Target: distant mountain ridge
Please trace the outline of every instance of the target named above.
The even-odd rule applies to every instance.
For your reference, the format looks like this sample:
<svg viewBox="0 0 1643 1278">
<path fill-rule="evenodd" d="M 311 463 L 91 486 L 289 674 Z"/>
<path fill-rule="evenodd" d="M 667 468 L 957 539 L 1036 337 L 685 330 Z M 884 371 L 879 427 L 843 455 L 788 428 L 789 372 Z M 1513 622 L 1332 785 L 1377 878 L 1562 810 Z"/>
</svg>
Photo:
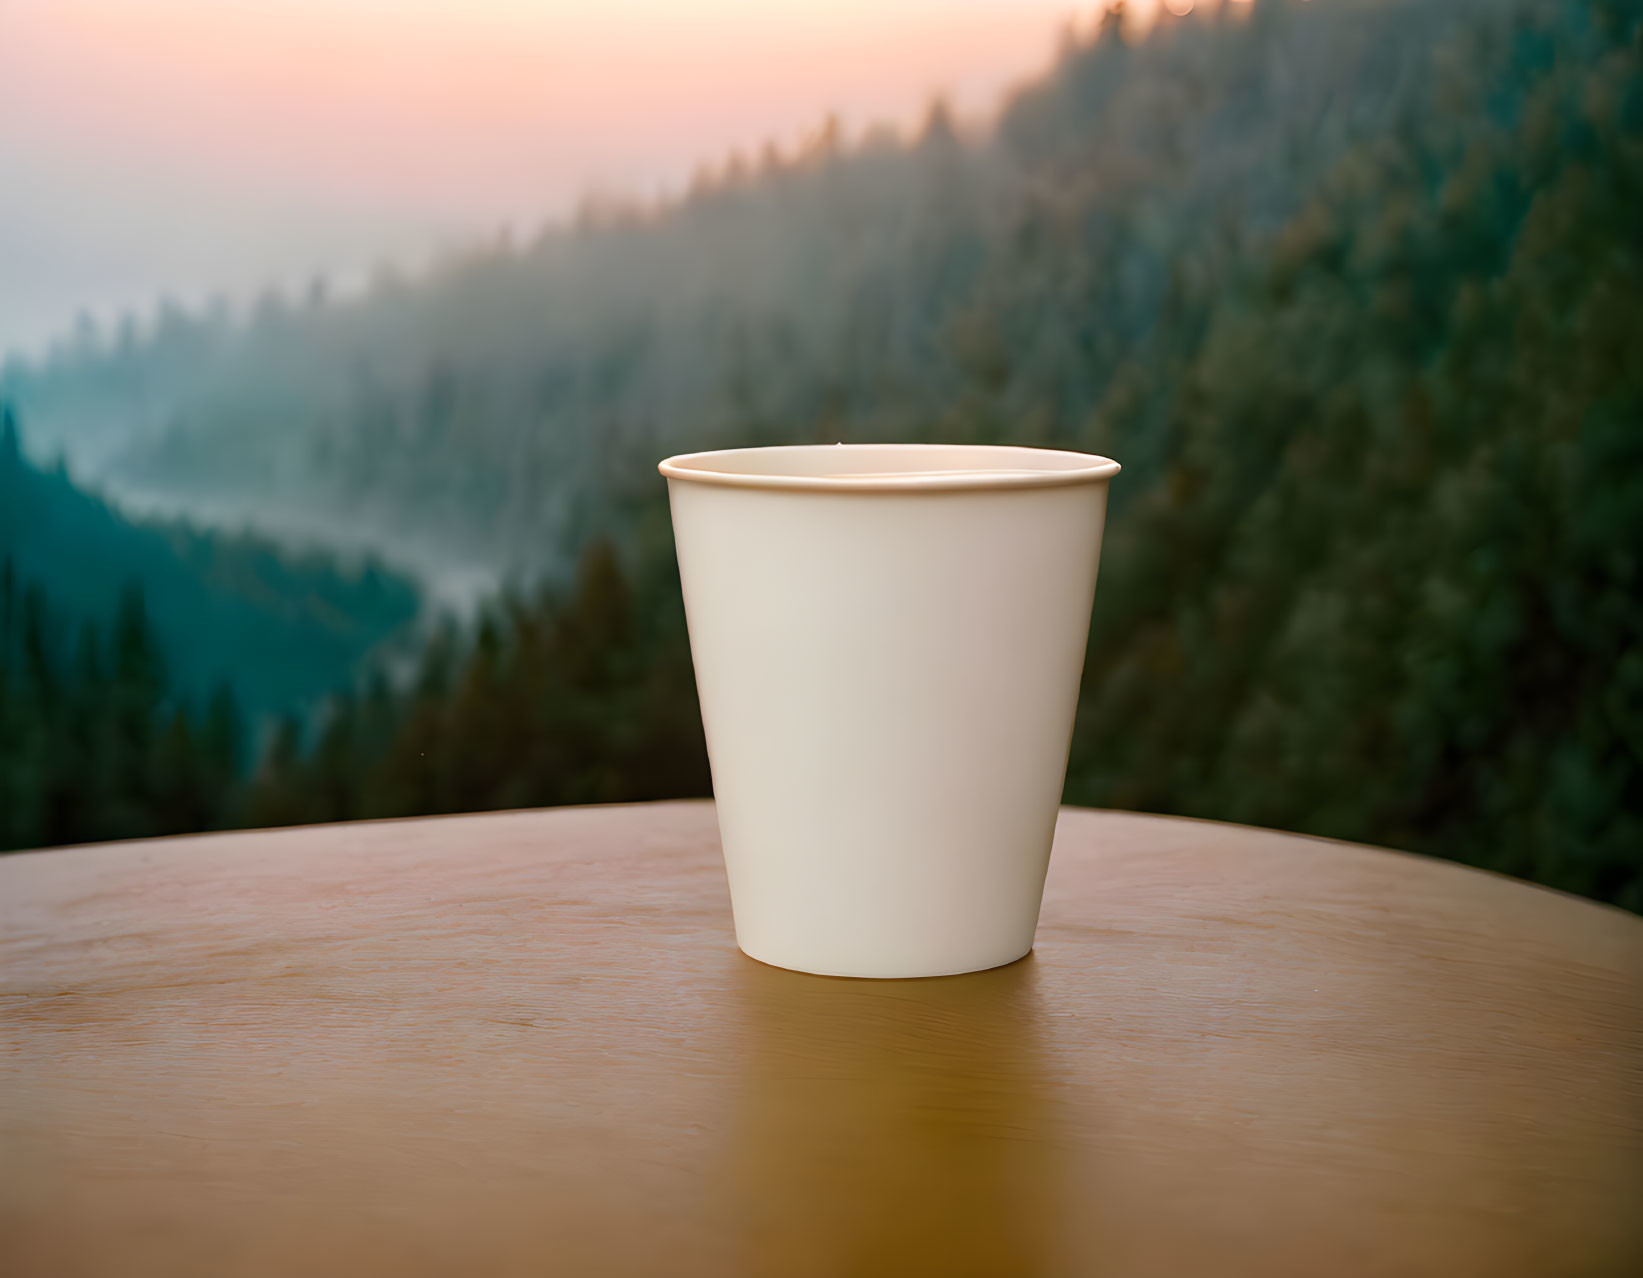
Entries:
<svg viewBox="0 0 1643 1278">
<path fill-rule="evenodd" d="M 266 299 L 247 323 L 169 309 L 150 330 L 72 344 L 47 362 L 10 365 L 0 382 L 27 412 L 37 444 L 119 493 L 125 485 L 188 509 L 191 495 L 366 530 L 412 557 L 432 550 L 527 576 L 568 566 L 582 542 L 611 522 L 612 493 L 652 482 L 655 458 L 689 447 L 802 439 L 997 439 L 1083 445 L 1105 394 L 1151 351 L 1160 326 L 1199 307 L 1253 244 L 1273 235 L 1347 148 L 1429 111 L 1443 41 L 1505 11 L 1505 0 L 1260 0 L 1178 20 L 1162 10 L 1155 30 L 1137 42 L 1110 15 L 1069 43 L 1053 71 L 1009 101 L 987 139 L 965 140 L 938 109 L 915 140 L 875 134 L 850 145 L 825 129 L 806 152 L 723 168 L 688 196 L 654 211 L 618 210 L 519 247 L 484 247 L 417 283 L 383 282 L 365 297 L 332 303 Z M 1129 474 L 1144 482 L 1168 437 L 1153 431 L 1124 441 Z"/>
<path fill-rule="evenodd" d="M 109 626 L 123 593 L 139 591 L 176 692 L 201 704 L 219 684 L 231 687 L 248 719 L 309 708 L 351 680 L 362 659 L 418 616 L 421 598 L 413 581 L 368 561 L 348 570 L 323 553 L 296 556 L 259 537 L 198 529 L 178 522 L 136 522 L 76 485 L 65 470 L 43 471 L 22 455 L 16 422 L 8 406 L 0 401 L 0 555 L 20 592 L 34 584 L 43 588 L 59 627 L 53 645 L 72 651 L 80 625 Z"/>
</svg>

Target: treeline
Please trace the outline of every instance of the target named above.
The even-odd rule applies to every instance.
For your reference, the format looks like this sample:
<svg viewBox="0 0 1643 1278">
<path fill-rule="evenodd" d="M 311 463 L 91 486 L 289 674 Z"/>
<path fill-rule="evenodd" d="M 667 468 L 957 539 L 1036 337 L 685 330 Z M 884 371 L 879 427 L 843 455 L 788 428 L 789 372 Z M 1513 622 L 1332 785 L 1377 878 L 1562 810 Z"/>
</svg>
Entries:
<svg viewBox="0 0 1643 1278">
<path fill-rule="evenodd" d="M 73 627 L 51 604 L 39 583 L 21 584 L 10 557 L 0 560 L 0 849 L 180 833 L 234 824 L 244 755 L 240 712 L 232 693 L 223 687 L 201 707 L 175 697 L 139 591 L 125 591 L 110 625 L 87 621 Z"/>
<path fill-rule="evenodd" d="M 136 520 L 79 485 L 64 467 L 37 466 L 24 454 L 21 428 L 10 403 L 0 396 L 0 556 L 10 567 L 20 592 L 33 582 L 47 589 L 59 632 L 71 642 L 79 624 L 118 629 L 114 612 L 122 593 L 134 588 L 142 594 L 147 618 L 177 695 L 204 701 L 219 684 L 231 686 L 250 723 L 268 714 L 311 707 L 353 676 L 364 656 L 407 632 L 423 607 L 419 589 L 410 578 L 370 560 L 348 563 L 321 550 L 295 551 L 268 538 L 169 520 Z"/>
<path fill-rule="evenodd" d="M 469 632 L 448 628 L 431 640 L 413 676 L 397 690 L 379 671 L 361 691 L 341 694 L 312 734 L 294 719 L 283 723 L 248 794 L 247 818 L 262 825 L 568 804 L 622 802 L 707 795 L 711 786 L 676 577 L 634 582 L 610 543 L 600 540 L 586 547 L 569 591 L 542 590 L 530 597 L 508 596 L 486 609 Z"/>
<path fill-rule="evenodd" d="M 226 685 L 201 705 L 177 695 L 138 590 L 126 590 L 112 624 L 67 627 L 38 583 L 21 588 L 9 559 L 0 566 L 0 849 L 172 834 L 207 829 L 569 803 L 630 801 L 708 793 L 706 759 L 677 590 L 631 579 L 608 543 L 590 544 L 570 589 L 502 600 L 467 631 L 448 626 L 431 639 L 410 677 L 391 678 L 380 662 L 357 690 L 342 691 L 317 716 L 287 716 L 247 749 L 240 708 Z"/>
</svg>

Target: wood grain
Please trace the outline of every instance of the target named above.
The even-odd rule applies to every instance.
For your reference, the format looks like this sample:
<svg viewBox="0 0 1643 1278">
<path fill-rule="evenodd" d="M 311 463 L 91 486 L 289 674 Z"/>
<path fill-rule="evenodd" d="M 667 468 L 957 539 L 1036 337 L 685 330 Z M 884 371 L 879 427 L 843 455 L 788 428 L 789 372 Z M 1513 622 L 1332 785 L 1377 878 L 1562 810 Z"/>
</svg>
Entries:
<svg viewBox="0 0 1643 1278">
<path fill-rule="evenodd" d="M 1643 922 L 1619 912 L 1438 862 L 1235 827 L 1073 810 L 1062 815 L 1036 952 L 1015 966 L 969 977 L 875 984 L 804 976 L 755 965 L 735 951 L 711 806 L 671 804 L 301 829 L 44 852 L 0 859 L 0 1269 L 9 1275 L 572 1274 L 905 1274 L 1598 1275 L 1643 1273 Z"/>
</svg>

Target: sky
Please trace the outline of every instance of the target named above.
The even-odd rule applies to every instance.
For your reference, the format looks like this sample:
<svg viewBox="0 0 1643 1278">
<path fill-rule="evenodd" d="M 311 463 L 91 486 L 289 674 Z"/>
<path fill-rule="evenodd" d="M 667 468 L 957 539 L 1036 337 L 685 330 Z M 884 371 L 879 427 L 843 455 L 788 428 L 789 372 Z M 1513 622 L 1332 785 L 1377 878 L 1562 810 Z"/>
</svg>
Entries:
<svg viewBox="0 0 1643 1278">
<path fill-rule="evenodd" d="M 385 261 L 406 267 L 508 228 L 522 236 L 570 212 L 586 193 L 648 197 L 680 190 L 698 166 L 771 141 L 791 147 L 833 113 L 850 133 L 880 122 L 911 129 L 937 93 L 971 118 L 989 114 L 1009 88 L 1047 66 L 1065 23 L 1092 21 L 1093 5 L 1057 0 L 351 0 L 0 0 L 0 352 L 38 353 L 84 310 L 104 323 L 123 310 L 149 314 L 163 296 L 193 305 L 216 293 L 241 302 L 269 283 L 298 288 L 318 274 L 344 282 Z"/>
</svg>

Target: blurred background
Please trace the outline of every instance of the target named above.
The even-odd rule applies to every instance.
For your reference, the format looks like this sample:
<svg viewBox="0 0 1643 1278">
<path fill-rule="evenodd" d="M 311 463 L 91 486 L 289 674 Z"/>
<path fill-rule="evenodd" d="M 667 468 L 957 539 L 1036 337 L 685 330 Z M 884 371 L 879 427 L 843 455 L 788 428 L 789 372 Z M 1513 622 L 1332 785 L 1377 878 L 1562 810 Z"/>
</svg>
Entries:
<svg viewBox="0 0 1643 1278">
<path fill-rule="evenodd" d="M 1095 8 L 1029 0 L 831 0 L 827 3 L 491 0 L 0 0 L 0 848 L 242 826 L 709 793 L 659 457 L 681 450 L 813 440 L 1003 442 L 1091 450 L 1120 459 L 1066 794 L 1070 802 L 1240 821 L 1435 853 L 1643 911 L 1643 8 L 1636 0 L 1229 0 Z"/>
</svg>

